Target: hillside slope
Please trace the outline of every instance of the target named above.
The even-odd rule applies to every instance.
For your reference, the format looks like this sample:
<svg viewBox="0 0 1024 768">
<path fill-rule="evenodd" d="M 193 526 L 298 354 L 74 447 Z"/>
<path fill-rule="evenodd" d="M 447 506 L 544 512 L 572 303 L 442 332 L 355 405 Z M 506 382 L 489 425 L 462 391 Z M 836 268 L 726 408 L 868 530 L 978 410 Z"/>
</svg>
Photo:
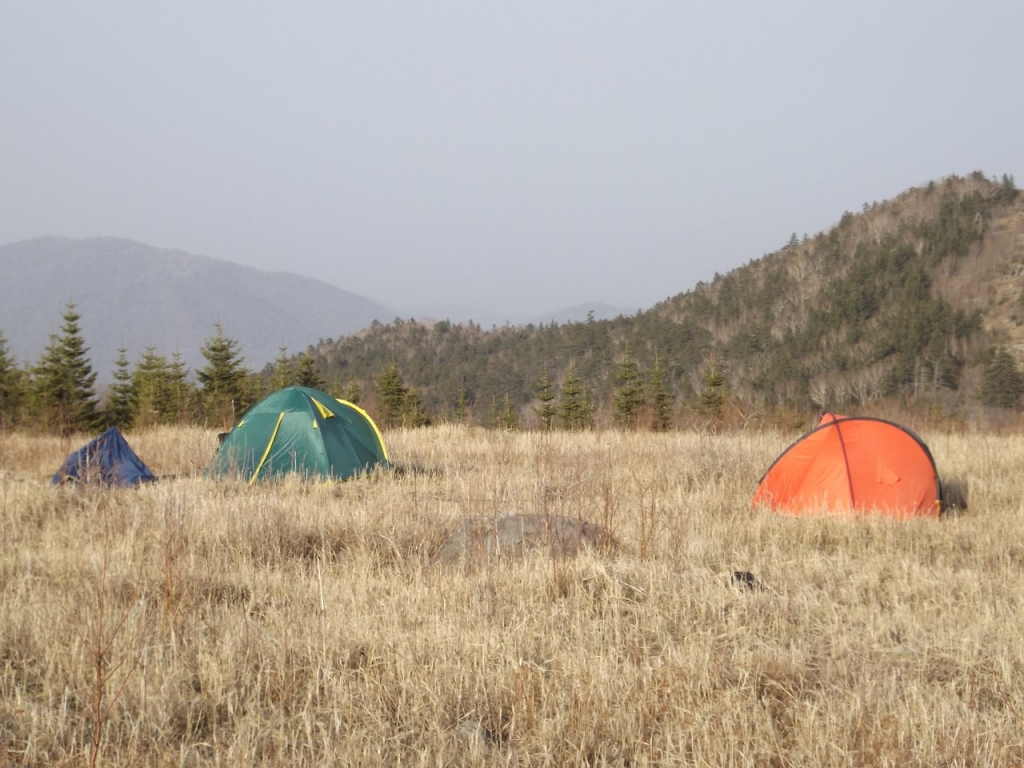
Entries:
<svg viewBox="0 0 1024 768">
<path fill-rule="evenodd" d="M 275 357 L 282 346 L 296 352 L 321 339 L 338 337 L 396 316 L 386 307 L 323 282 L 285 273 L 269 273 L 219 260 L 115 238 L 73 239 L 47 237 L 0 246 L 0 326 L 15 357 L 36 361 L 52 333 L 59 333 L 62 312 L 69 301 L 75 302 L 94 369 L 107 378 L 122 344 L 133 360 L 149 345 L 168 357 L 177 350 L 193 366 L 201 364 L 200 345 L 215 334 L 215 324 L 220 323 L 225 333 L 239 342 L 248 365 L 258 368 Z"/>
<path fill-rule="evenodd" d="M 1024 202 L 1009 177 L 996 182 L 977 172 L 966 178 L 954 176 L 909 190 L 886 202 L 868 206 L 859 214 L 845 213 L 835 227 L 812 237 L 792 238 L 787 246 L 636 315 L 589 322 L 483 330 L 477 325 L 398 323 L 377 327 L 318 348 L 323 370 L 335 385 L 353 381 L 372 394 L 374 376 L 393 361 L 424 403 L 436 413 L 450 412 L 460 395 L 482 412 L 508 396 L 528 417 L 544 371 L 558 384 L 572 365 L 598 410 L 608 415 L 623 362 L 634 359 L 648 378 L 657 367 L 679 404 L 679 416 L 697 409 L 713 372 L 725 376 L 720 385 L 737 411 L 748 413 L 785 409 L 863 408 L 883 400 L 930 403 L 954 412 L 978 404 L 982 372 L 996 348 L 1024 357 Z"/>
<path fill-rule="evenodd" d="M 884 398 L 926 395 L 947 405 L 966 404 L 975 396 L 985 355 L 994 345 L 1021 352 L 1024 341 L 1024 275 L 1024 203 L 1008 179 L 997 185 L 977 173 L 968 179 L 953 177 L 909 191 L 855 215 L 846 212 L 834 229 L 797 243 L 659 305 L 652 311 L 672 322 L 693 322 L 708 335 L 710 346 L 727 364 L 735 391 L 748 399 L 775 403 L 808 398 L 822 408 L 869 402 Z"/>
</svg>

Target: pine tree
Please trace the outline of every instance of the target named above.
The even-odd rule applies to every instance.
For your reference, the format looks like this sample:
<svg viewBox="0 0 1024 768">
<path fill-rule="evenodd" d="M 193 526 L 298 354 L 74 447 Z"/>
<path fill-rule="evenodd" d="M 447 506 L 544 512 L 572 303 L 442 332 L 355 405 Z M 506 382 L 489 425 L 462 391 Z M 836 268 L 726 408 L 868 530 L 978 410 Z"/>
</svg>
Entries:
<svg viewBox="0 0 1024 768">
<path fill-rule="evenodd" d="M 126 430 L 133 424 L 135 416 L 135 396 L 126 348 L 122 347 L 118 349 L 118 356 L 115 361 L 115 369 L 113 375 L 114 382 L 111 387 L 109 399 L 103 415 L 105 423 L 120 430 Z"/>
<path fill-rule="evenodd" d="M 0 429 L 8 428 L 14 426 L 18 423 L 21 406 L 23 401 L 24 391 L 22 376 L 8 350 L 6 338 L 0 331 Z"/>
<path fill-rule="evenodd" d="M 402 426 L 407 427 L 419 427 L 429 425 L 429 419 L 422 407 L 418 392 L 414 389 L 409 389 L 406 394 L 403 400 L 401 418 Z"/>
<path fill-rule="evenodd" d="M 981 402 L 987 406 L 1006 408 L 1015 408 L 1019 405 L 1021 397 L 1024 392 L 1024 377 L 1011 354 L 1005 349 L 998 349 L 991 353 L 991 358 L 983 370 L 980 397 Z"/>
<path fill-rule="evenodd" d="M 460 387 L 454 410 L 454 415 L 456 423 L 462 424 L 466 423 L 468 412 L 468 402 L 466 396 L 466 392 L 464 387 Z"/>
<path fill-rule="evenodd" d="M 615 423 L 624 427 L 636 427 L 640 412 L 644 404 L 644 391 L 638 364 L 632 358 L 627 348 L 624 359 L 620 364 L 616 375 L 617 389 L 613 392 L 614 414 Z"/>
<path fill-rule="evenodd" d="M 505 393 L 503 401 L 502 412 L 498 420 L 498 428 L 504 431 L 510 432 L 518 430 L 519 426 L 519 421 L 518 412 L 514 407 L 511 399 L 508 393 Z"/>
<path fill-rule="evenodd" d="M 279 355 L 275 361 L 271 383 L 272 389 L 275 392 L 291 386 L 295 384 L 295 376 L 291 362 L 287 355 L 287 351 L 285 347 L 279 347 Z"/>
<path fill-rule="evenodd" d="M 220 324 L 215 324 L 216 334 L 202 346 L 201 353 L 208 363 L 196 373 L 202 392 L 204 411 L 208 421 L 226 428 L 231 426 L 239 415 L 246 410 L 254 393 L 236 341 L 225 336 Z"/>
<path fill-rule="evenodd" d="M 362 395 L 361 388 L 358 381 L 354 378 L 349 378 L 342 392 L 342 399 L 355 405 L 359 404 Z"/>
<path fill-rule="evenodd" d="M 145 428 L 160 424 L 165 424 L 171 421 L 170 414 L 171 408 L 167 402 L 169 375 L 169 368 L 166 358 L 157 352 L 155 347 L 146 347 L 138 361 L 132 374 L 135 421 L 136 428 Z"/>
<path fill-rule="evenodd" d="M 672 418 L 673 398 L 671 394 L 666 388 L 664 382 L 664 373 L 659 357 L 655 355 L 653 368 L 651 369 L 649 382 L 652 417 L 652 426 L 655 431 L 666 431 L 672 428 Z"/>
<path fill-rule="evenodd" d="M 488 406 L 484 426 L 489 429 L 499 429 L 499 413 L 496 398 L 492 397 Z"/>
<path fill-rule="evenodd" d="M 717 357 L 713 356 L 707 361 L 703 377 L 703 390 L 700 396 L 700 411 L 703 416 L 716 420 L 721 418 L 727 396 L 726 379 Z"/>
<path fill-rule="evenodd" d="M 64 435 L 74 431 L 91 430 L 96 424 L 95 380 L 97 375 L 92 369 L 79 325 L 80 317 L 73 302 L 68 302 L 63 317 L 62 335 L 51 334 L 49 344 L 44 351 L 34 372 L 33 383 L 33 394 L 43 425 Z"/>
<path fill-rule="evenodd" d="M 320 375 L 318 365 L 315 357 L 311 352 L 307 351 L 300 357 L 295 378 L 295 382 L 299 386 L 322 390 L 324 387 L 324 383 Z"/>
<path fill-rule="evenodd" d="M 383 426 L 396 426 L 400 424 L 405 410 L 405 402 L 409 390 L 405 385 L 396 363 L 391 363 L 381 374 L 375 382 L 378 397 L 379 419 Z"/>
<path fill-rule="evenodd" d="M 193 418 L 193 406 L 195 399 L 195 388 L 188 378 L 190 372 L 180 352 L 176 351 L 173 355 L 168 369 L 167 382 L 168 386 L 167 397 L 170 408 L 168 412 L 171 416 L 170 423 L 182 424 L 191 422 Z"/>
<path fill-rule="evenodd" d="M 543 371 L 539 387 L 535 394 L 536 398 L 540 401 L 540 405 L 535 410 L 541 421 L 542 429 L 549 431 L 552 429 L 558 410 L 553 403 L 555 396 L 549 370 L 546 367 Z"/>
<path fill-rule="evenodd" d="M 585 428 L 589 424 L 591 409 L 587 393 L 583 386 L 574 362 L 570 362 L 565 374 L 565 379 L 562 385 L 559 407 L 559 415 L 562 427 L 569 430 L 577 430 Z"/>
<path fill-rule="evenodd" d="M 596 401 L 591 391 L 585 385 L 583 388 L 582 403 L 583 407 L 582 412 L 582 421 L 581 428 L 586 429 L 594 428 L 594 417 L 597 411 L 597 406 Z"/>
</svg>

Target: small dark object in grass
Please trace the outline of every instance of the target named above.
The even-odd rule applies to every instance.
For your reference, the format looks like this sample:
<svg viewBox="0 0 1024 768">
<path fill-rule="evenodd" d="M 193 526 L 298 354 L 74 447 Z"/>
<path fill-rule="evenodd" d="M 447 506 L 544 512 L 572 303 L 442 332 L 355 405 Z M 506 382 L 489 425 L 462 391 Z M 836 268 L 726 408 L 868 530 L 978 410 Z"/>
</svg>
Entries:
<svg viewBox="0 0 1024 768">
<path fill-rule="evenodd" d="M 969 486 L 967 478 L 953 477 L 944 480 L 942 484 L 942 514 L 954 516 L 962 514 L 968 509 L 968 498 Z"/>
<path fill-rule="evenodd" d="M 752 591 L 764 591 L 765 588 L 751 572 L 745 571 L 733 571 L 731 579 L 732 583 L 739 587 L 744 587 Z"/>
</svg>

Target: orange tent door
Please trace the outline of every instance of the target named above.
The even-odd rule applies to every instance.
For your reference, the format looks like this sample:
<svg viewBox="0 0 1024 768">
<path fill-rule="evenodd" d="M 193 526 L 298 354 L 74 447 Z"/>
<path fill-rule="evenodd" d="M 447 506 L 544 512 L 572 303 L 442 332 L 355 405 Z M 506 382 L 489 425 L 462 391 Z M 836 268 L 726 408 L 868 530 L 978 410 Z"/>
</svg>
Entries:
<svg viewBox="0 0 1024 768">
<path fill-rule="evenodd" d="M 752 501 L 754 505 L 765 504 L 778 511 L 797 515 L 825 511 L 875 513 L 897 518 L 938 515 L 940 508 L 940 487 L 933 459 L 925 444 L 905 427 L 880 419 L 826 415 L 817 427 L 795 443 L 776 459 L 759 484 Z"/>
</svg>

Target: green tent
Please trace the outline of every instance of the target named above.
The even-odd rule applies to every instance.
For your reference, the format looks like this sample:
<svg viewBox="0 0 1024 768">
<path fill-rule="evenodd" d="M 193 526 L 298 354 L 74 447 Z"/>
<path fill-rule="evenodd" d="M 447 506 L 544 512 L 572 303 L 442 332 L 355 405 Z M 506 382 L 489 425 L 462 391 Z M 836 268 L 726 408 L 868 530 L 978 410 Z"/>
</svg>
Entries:
<svg viewBox="0 0 1024 768">
<path fill-rule="evenodd" d="M 236 426 L 228 433 L 208 471 L 209 476 L 239 475 L 250 483 L 294 472 L 310 477 L 342 479 L 367 471 L 379 465 L 388 466 L 388 457 L 380 431 L 365 411 L 351 403 L 335 399 L 320 390 L 296 386 L 277 391 L 250 408 Z"/>
</svg>

